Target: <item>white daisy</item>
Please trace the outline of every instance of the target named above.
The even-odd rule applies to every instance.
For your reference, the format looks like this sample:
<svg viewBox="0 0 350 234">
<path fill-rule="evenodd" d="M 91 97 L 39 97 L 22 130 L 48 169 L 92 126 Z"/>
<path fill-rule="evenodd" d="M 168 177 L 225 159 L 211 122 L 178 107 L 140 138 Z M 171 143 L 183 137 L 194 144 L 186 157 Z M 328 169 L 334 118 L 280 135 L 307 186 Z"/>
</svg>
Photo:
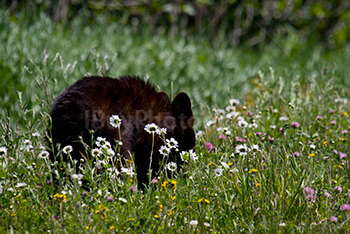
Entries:
<svg viewBox="0 0 350 234">
<path fill-rule="evenodd" d="M 156 124 L 152 123 L 151 124 L 147 124 L 144 129 L 149 133 L 152 134 L 156 133 L 159 128 Z"/>
<path fill-rule="evenodd" d="M 248 149 L 247 145 L 245 144 L 241 145 L 236 146 L 235 150 L 237 151 L 235 152 L 242 156 L 243 155 L 247 155 Z"/>
<path fill-rule="evenodd" d="M 197 226 L 198 225 L 198 221 L 196 220 L 191 220 L 189 224 L 192 226 Z"/>
<path fill-rule="evenodd" d="M 39 154 L 39 158 L 43 158 L 43 159 L 48 157 L 49 156 L 49 152 L 45 150 L 43 151 Z"/>
<path fill-rule="evenodd" d="M 111 125 L 115 128 L 120 128 L 121 124 L 122 121 L 118 115 L 112 115 L 109 119 Z"/>
<path fill-rule="evenodd" d="M 3 146 L 1 147 L 0 148 L 0 156 L 6 156 L 8 151 L 9 150 L 5 147 Z"/>
<path fill-rule="evenodd" d="M 73 147 L 70 145 L 68 145 L 64 147 L 63 150 L 64 153 L 67 154 L 71 153 L 73 151 Z"/>
<path fill-rule="evenodd" d="M 165 155 L 163 156 L 167 156 L 170 152 L 170 148 L 166 147 L 168 146 L 162 145 L 159 150 L 160 154 Z"/>
<path fill-rule="evenodd" d="M 173 171 L 175 171 L 177 168 L 177 164 L 174 162 L 169 162 L 166 166 L 168 170 Z"/>
<path fill-rule="evenodd" d="M 222 175 L 223 171 L 223 169 L 221 168 L 217 168 L 214 170 L 215 176 L 217 176 L 218 177 Z"/>
<path fill-rule="evenodd" d="M 189 149 L 190 158 L 194 161 L 198 160 L 199 156 L 191 149 L 190 151 Z"/>
<path fill-rule="evenodd" d="M 126 174 L 131 176 L 132 177 L 135 173 L 133 171 L 133 167 L 129 167 L 131 168 L 121 168 L 121 172 L 126 173 Z"/>
<path fill-rule="evenodd" d="M 254 153 L 256 153 L 260 151 L 259 148 L 259 146 L 254 144 L 252 145 L 251 146 L 250 151 Z"/>
<path fill-rule="evenodd" d="M 240 120 L 238 123 L 239 126 L 243 128 L 246 128 L 248 126 L 248 122 L 247 122 L 244 120 Z"/>
<path fill-rule="evenodd" d="M 168 139 L 166 139 L 166 143 L 167 147 L 171 149 L 174 148 L 174 149 L 178 148 L 178 143 L 174 138 L 170 138 L 170 140 Z"/>
<path fill-rule="evenodd" d="M 101 155 L 101 151 L 99 149 L 95 148 L 93 150 L 92 148 L 91 155 L 94 157 L 99 157 Z"/>
<path fill-rule="evenodd" d="M 231 106 L 236 106 L 240 104 L 240 101 L 237 99 L 232 99 L 229 101 Z"/>
<path fill-rule="evenodd" d="M 156 130 L 156 134 L 161 135 L 159 136 L 163 135 L 166 135 L 167 131 L 167 129 L 165 128 L 159 128 Z"/>
</svg>

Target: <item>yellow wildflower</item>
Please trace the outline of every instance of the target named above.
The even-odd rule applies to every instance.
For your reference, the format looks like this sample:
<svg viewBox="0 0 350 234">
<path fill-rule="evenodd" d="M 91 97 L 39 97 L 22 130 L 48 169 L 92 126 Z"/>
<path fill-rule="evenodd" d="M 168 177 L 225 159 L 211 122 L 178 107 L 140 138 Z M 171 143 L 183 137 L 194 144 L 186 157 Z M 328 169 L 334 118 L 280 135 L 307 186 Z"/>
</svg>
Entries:
<svg viewBox="0 0 350 234">
<path fill-rule="evenodd" d="M 312 153 L 308 156 L 313 157 L 315 156 L 315 153 Z"/>
<path fill-rule="evenodd" d="M 248 172 L 249 174 L 253 173 L 257 173 L 258 171 L 259 170 L 252 168 L 254 169 L 252 169 Z"/>
</svg>

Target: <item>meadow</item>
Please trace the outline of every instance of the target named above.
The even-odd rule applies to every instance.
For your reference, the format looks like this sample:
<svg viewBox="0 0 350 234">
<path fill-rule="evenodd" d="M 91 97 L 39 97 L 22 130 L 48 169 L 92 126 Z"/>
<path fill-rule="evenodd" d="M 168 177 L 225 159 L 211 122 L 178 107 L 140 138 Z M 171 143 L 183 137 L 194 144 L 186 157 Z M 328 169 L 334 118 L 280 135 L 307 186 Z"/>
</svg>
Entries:
<svg viewBox="0 0 350 234">
<path fill-rule="evenodd" d="M 55 24 L 43 13 L 34 24 L 0 10 L 0 132 L 0 232 L 19 233 L 217 233 L 350 233 L 350 172 L 348 163 L 350 114 L 349 103 L 350 45 L 329 49 L 315 42 L 303 41 L 296 35 L 276 39 L 271 43 L 254 48 L 246 46 L 232 47 L 221 36 L 211 42 L 201 35 L 187 35 L 185 31 L 175 35 L 152 34 L 146 28 L 141 32 L 133 28 L 109 23 L 103 15 L 88 23 L 76 17 L 70 24 Z M 124 171 L 112 166 L 107 151 L 97 155 L 98 165 L 89 160 L 85 160 L 83 171 L 77 171 L 69 164 L 57 163 L 52 167 L 48 157 L 45 139 L 48 123 L 48 116 L 53 100 L 74 81 L 86 75 L 102 75 L 117 77 L 126 74 L 141 75 L 172 96 L 179 91 L 186 91 L 192 99 L 196 120 L 197 141 L 194 153 L 183 153 L 186 163 L 178 174 L 168 177 L 162 173 L 152 181 L 149 189 L 143 193 L 137 190 L 133 161 Z M 61 178 L 58 187 L 53 184 L 51 171 L 58 167 L 66 169 L 66 177 Z M 91 182 L 91 188 L 82 187 L 82 174 Z M 69 154 L 69 148 L 63 148 L 58 155 Z M 105 167 L 104 173 L 96 173 L 96 168 Z M 92 155 L 95 149 L 87 148 Z"/>
</svg>

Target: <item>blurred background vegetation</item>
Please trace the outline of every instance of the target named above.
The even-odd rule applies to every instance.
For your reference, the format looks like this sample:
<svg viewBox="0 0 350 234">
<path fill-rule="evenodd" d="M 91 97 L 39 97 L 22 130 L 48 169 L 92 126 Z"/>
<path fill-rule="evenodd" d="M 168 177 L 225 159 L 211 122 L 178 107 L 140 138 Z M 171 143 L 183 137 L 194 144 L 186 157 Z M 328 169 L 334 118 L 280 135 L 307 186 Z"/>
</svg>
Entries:
<svg viewBox="0 0 350 234">
<path fill-rule="evenodd" d="M 249 0 L 198 0 L 194 1 L 140 0 L 58 0 L 54 1 L 36 0 L 0 0 L 0 121 L 6 116 L 10 116 L 13 124 L 23 126 L 19 101 L 19 91 L 22 98 L 24 107 L 46 112 L 50 110 L 54 98 L 75 81 L 85 75 L 104 75 L 114 77 L 128 74 L 133 75 L 148 76 L 154 84 L 171 95 L 179 91 L 188 92 L 192 99 L 197 116 L 208 106 L 225 106 L 230 98 L 237 98 L 243 101 L 254 100 L 254 87 L 270 87 L 297 79 L 301 87 L 306 90 L 309 83 L 316 82 L 325 92 L 337 90 L 342 97 L 350 97 L 350 92 L 345 88 L 350 86 L 350 65 L 350 1 L 332 0 L 265 0 L 261 1 Z M 288 90 L 279 94 L 288 101 L 293 86 Z M 205 117 L 197 119 L 198 127 Z M 272 75 L 263 77 L 263 73 Z"/>
<path fill-rule="evenodd" d="M 43 11 L 55 21 L 68 22 L 78 16 L 82 16 L 91 21 L 100 15 L 108 15 L 110 23 L 115 22 L 126 25 L 130 25 L 136 28 L 148 28 L 155 33 L 163 32 L 172 33 L 177 33 L 184 30 L 188 33 L 203 34 L 209 38 L 214 38 L 219 34 L 224 33 L 231 45 L 247 44 L 253 46 L 273 40 L 274 38 L 296 33 L 303 40 L 323 41 L 328 47 L 341 46 L 350 39 L 350 1 L 336 0 L 264 0 L 260 1 L 254 0 L 196 0 L 192 1 L 180 0 L 169 1 L 165 0 L 58 0 L 54 1 L 36 0 L 0 0 L 0 6 L 8 9 L 13 13 L 21 12 L 28 19 L 34 21 Z"/>
</svg>

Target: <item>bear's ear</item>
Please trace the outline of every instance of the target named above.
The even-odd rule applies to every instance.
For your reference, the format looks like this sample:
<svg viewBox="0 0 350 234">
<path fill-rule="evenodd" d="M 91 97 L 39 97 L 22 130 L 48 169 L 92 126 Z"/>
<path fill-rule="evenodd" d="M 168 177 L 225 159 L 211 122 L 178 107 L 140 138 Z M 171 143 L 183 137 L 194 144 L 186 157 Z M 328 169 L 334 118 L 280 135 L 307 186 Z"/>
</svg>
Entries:
<svg viewBox="0 0 350 234">
<path fill-rule="evenodd" d="M 176 119 L 177 123 L 179 123 L 183 121 L 189 125 L 191 128 L 193 125 L 193 113 L 191 107 L 191 101 L 189 97 L 186 93 L 182 92 L 179 92 L 174 98 L 172 102 L 172 111 L 173 115 Z"/>
<path fill-rule="evenodd" d="M 166 111 L 170 110 L 170 100 L 168 96 L 165 92 L 158 92 L 156 96 L 157 101 L 159 106 L 163 109 L 161 110 L 166 110 Z"/>
</svg>

